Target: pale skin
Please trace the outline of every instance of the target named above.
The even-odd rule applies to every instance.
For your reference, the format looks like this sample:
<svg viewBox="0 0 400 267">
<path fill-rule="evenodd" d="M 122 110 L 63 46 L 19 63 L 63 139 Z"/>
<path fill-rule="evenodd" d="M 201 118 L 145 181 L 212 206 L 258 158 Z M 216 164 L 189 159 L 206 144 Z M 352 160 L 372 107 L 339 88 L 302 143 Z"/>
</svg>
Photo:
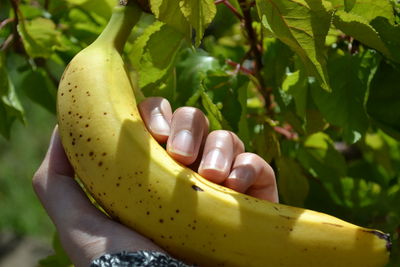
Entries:
<svg viewBox="0 0 400 267">
<path fill-rule="evenodd" d="M 262 199 L 278 203 L 278 194 L 274 172 L 270 165 L 256 154 L 245 152 L 243 143 L 233 132 L 221 130 L 209 132 L 208 120 L 200 110 L 192 107 L 182 107 L 173 112 L 169 103 L 165 98 L 153 97 L 145 100 L 138 106 L 143 119 L 150 132 L 159 143 L 165 144 L 168 154 L 177 161 L 191 168 L 210 181 L 223 185 L 237 191 Z M 165 252 L 162 249 L 145 237 L 109 218 L 93 206 L 74 179 L 74 172 L 66 156 L 56 127 L 53 133 L 46 156 L 33 178 L 33 188 L 57 229 L 63 246 L 75 266 L 79 267 L 88 266 L 90 262 L 104 254 L 125 251 L 152 250 Z"/>
</svg>

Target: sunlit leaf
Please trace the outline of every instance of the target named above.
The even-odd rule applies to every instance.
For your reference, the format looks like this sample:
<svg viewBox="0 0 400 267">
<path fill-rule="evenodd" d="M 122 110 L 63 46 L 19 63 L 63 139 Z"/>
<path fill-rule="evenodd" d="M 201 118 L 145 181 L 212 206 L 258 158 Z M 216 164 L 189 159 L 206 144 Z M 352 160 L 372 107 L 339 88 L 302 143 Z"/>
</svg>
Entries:
<svg viewBox="0 0 400 267">
<path fill-rule="evenodd" d="M 25 49 L 29 56 L 33 58 L 42 57 L 46 58 L 50 56 L 53 51 L 59 44 L 59 39 L 61 34 L 56 28 L 56 26 L 52 20 L 39 17 L 29 21 L 22 22 L 18 24 L 18 31 L 22 38 L 24 45 Z"/>
<path fill-rule="evenodd" d="M 141 88 L 153 83 L 157 82 L 169 73 L 169 72 L 174 65 L 175 59 L 183 40 L 183 35 L 162 22 L 157 21 L 146 28 L 144 32 L 136 40 L 129 53 L 130 60 L 134 68 L 138 71 L 139 79 L 139 85 Z"/>
<path fill-rule="evenodd" d="M 186 38 L 190 40 L 191 36 L 191 30 L 190 25 L 183 14 L 180 5 L 180 1 L 170 0 L 149 0 L 151 8 L 154 15 L 159 19 L 183 34 Z"/>
<path fill-rule="evenodd" d="M 216 14 L 216 8 L 213 0 L 183 0 L 179 2 L 182 13 L 187 20 L 189 22 L 196 32 L 196 46 L 200 45 L 201 40 L 203 36 L 204 32 L 207 27 L 212 21 Z"/>
<path fill-rule="evenodd" d="M 329 81 L 326 69 L 326 59 L 324 53 L 324 49 L 325 39 L 330 27 L 332 10 L 330 6 L 319 0 L 313 0 L 289 1 L 277 0 L 269 1 L 257 0 L 257 5 L 259 16 L 264 26 L 272 32 L 278 38 L 292 49 L 301 59 L 309 76 L 315 76 L 325 89 L 329 89 Z"/>
<path fill-rule="evenodd" d="M 368 85 L 368 76 L 374 72 L 373 66 L 376 59 L 374 54 L 367 51 L 356 56 L 347 55 L 331 57 L 328 67 L 329 76 L 336 78 L 331 80 L 331 85 L 332 91 L 328 92 L 321 90 L 316 87 L 312 87 L 312 91 L 313 99 L 324 116 L 329 122 L 343 128 L 343 137 L 349 143 L 353 143 L 359 140 L 366 130 L 368 126 L 368 120 L 364 105 L 364 100 Z"/>
</svg>

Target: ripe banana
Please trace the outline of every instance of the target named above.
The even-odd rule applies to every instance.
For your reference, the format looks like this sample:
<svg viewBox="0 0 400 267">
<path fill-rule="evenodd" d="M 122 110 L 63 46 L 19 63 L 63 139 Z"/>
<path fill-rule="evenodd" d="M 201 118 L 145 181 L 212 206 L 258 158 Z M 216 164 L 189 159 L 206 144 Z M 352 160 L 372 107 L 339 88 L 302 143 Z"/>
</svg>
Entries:
<svg viewBox="0 0 400 267">
<path fill-rule="evenodd" d="M 65 70 L 59 86 L 57 108 L 60 135 L 68 157 L 85 187 L 110 216 L 146 236 L 173 255 L 187 262 L 205 266 L 353 266 L 384 266 L 388 260 L 390 244 L 389 236 L 379 231 L 363 228 L 322 213 L 268 202 L 245 195 L 207 181 L 196 173 L 174 161 L 152 137 L 146 128 L 136 107 L 134 88 L 120 55 L 131 29 L 138 20 L 140 13 L 138 7 L 129 5 L 115 7 L 110 22 L 95 42 L 76 55 Z"/>
</svg>

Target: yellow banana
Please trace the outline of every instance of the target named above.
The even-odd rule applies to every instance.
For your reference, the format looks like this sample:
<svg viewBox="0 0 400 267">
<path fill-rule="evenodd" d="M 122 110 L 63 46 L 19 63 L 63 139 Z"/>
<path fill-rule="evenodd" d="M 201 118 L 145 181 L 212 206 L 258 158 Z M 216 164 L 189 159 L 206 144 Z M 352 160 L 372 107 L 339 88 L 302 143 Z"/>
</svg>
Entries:
<svg viewBox="0 0 400 267">
<path fill-rule="evenodd" d="M 80 179 L 99 204 L 115 219 L 148 237 L 173 255 L 187 262 L 207 266 L 340 266 L 384 266 L 388 260 L 390 243 L 389 236 L 379 231 L 363 228 L 322 213 L 268 202 L 238 193 L 207 181 L 196 173 L 174 161 L 152 137 L 146 128 L 137 109 L 134 94 L 134 86 L 126 71 L 120 54 L 131 29 L 138 20 L 140 12 L 136 6 L 116 6 L 109 24 L 95 42 L 75 56 L 66 69 L 60 83 L 57 106 L 60 135 L 68 157 Z"/>
</svg>

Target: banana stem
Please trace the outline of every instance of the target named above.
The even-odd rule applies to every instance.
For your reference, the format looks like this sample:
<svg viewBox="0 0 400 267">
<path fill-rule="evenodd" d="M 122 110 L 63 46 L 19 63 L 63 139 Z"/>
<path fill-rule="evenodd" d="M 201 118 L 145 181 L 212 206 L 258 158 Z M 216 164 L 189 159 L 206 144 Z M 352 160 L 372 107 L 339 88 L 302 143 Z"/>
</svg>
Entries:
<svg viewBox="0 0 400 267">
<path fill-rule="evenodd" d="M 141 9 L 135 4 L 131 2 L 126 5 L 119 5 L 114 7 L 112 15 L 106 27 L 94 43 L 108 43 L 112 44 L 117 51 L 121 53 L 126 42 L 133 27 L 138 21 L 140 17 L 141 13 Z"/>
</svg>

